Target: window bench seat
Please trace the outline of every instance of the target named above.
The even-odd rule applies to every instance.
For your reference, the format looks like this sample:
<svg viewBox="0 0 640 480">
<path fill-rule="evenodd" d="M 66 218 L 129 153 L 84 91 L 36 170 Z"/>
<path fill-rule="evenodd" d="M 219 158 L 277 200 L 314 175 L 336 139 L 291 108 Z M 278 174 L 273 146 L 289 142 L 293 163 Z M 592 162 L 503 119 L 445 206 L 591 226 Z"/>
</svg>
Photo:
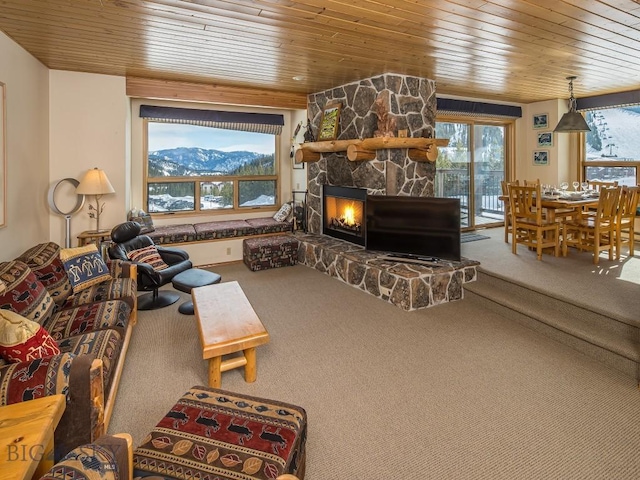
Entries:
<svg viewBox="0 0 640 480">
<path fill-rule="evenodd" d="M 205 222 L 190 224 L 184 224 L 156 226 L 154 231 L 146 234 L 158 245 L 179 244 L 227 239 L 252 236 L 261 236 L 292 231 L 292 222 L 279 222 L 270 217 L 261 217 L 243 220 L 229 220 Z"/>
</svg>

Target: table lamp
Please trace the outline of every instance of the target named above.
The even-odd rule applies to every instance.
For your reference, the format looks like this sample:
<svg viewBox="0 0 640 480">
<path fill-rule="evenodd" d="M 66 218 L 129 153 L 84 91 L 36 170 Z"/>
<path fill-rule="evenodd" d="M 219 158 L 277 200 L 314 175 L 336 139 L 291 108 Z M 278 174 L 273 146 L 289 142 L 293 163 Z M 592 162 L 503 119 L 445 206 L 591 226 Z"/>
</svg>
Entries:
<svg viewBox="0 0 640 480">
<path fill-rule="evenodd" d="M 94 233 L 106 232 L 108 230 L 100 230 L 100 215 L 104 208 L 104 202 L 100 204 L 101 195 L 116 193 L 106 174 L 103 170 L 96 168 L 87 171 L 76 188 L 76 193 L 84 195 L 95 195 L 95 206 L 89 203 L 89 214 L 90 218 L 96 218 L 96 229 Z"/>
</svg>

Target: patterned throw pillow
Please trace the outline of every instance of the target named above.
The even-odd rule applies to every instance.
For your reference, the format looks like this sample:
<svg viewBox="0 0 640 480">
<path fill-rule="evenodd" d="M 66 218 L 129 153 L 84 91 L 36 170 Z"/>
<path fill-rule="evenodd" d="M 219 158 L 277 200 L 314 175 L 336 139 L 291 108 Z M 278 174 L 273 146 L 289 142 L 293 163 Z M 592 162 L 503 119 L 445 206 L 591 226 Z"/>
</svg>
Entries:
<svg viewBox="0 0 640 480">
<path fill-rule="evenodd" d="M 291 203 L 284 203 L 280 208 L 278 212 L 277 212 L 273 215 L 273 219 L 279 222 L 283 222 L 288 220 L 289 217 L 292 213 L 292 208 L 290 204 Z"/>
<path fill-rule="evenodd" d="M 0 278 L 6 286 L 4 292 L 0 294 L 0 309 L 8 309 L 38 323 L 43 324 L 50 318 L 55 308 L 55 303 L 45 287 L 27 265 L 21 261 L 14 260 L 9 262 L 0 263 Z"/>
<path fill-rule="evenodd" d="M 76 293 L 91 286 L 112 279 L 111 275 L 107 266 L 99 253 L 95 244 L 73 248 L 62 249 L 60 253 L 60 258 L 62 261 L 66 272 L 73 289 L 74 293 Z"/>
<path fill-rule="evenodd" d="M 53 242 L 42 243 L 30 248 L 17 258 L 27 264 L 38 279 L 45 287 L 57 305 L 62 305 L 67 298 L 73 293 L 72 288 L 61 260 L 60 259 L 60 246 Z"/>
<path fill-rule="evenodd" d="M 33 360 L 53 355 L 60 354 L 60 349 L 55 341 L 41 325 L 9 310 L 0 310 L 0 355 L 4 360 L 14 363 Z"/>
<path fill-rule="evenodd" d="M 155 245 L 151 245 L 147 247 L 127 252 L 127 256 L 132 262 L 141 263 L 145 263 L 151 265 L 154 270 L 157 271 L 165 269 L 169 267 L 162 259 Z"/>
</svg>

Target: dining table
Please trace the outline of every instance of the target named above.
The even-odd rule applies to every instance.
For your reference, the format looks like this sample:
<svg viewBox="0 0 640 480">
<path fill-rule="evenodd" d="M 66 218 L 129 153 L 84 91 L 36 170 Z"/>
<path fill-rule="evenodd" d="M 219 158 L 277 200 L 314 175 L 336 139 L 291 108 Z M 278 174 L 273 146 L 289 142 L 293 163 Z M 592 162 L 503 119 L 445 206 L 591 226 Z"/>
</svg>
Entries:
<svg viewBox="0 0 640 480">
<path fill-rule="evenodd" d="M 541 206 L 547 212 L 546 219 L 551 222 L 556 222 L 556 212 L 559 210 L 573 210 L 576 215 L 582 210 L 592 208 L 597 208 L 599 200 L 597 196 L 576 197 L 576 198 L 557 196 L 558 195 L 549 196 L 543 195 L 541 201 Z M 501 194 L 498 199 L 504 202 L 509 202 L 509 197 Z"/>
<path fill-rule="evenodd" d="M 542 208 L 547 212 L 547 219 L 550 223 L 556 221 L 556 210 L 573 210 L 576 216 L 581 210 L 592 208 L 597 208 L 599 199 L 597 197 L 575 198 L 565 198 L 553 196 L 554 197 L 542 196 L 541 203 Z"/>
</svg>

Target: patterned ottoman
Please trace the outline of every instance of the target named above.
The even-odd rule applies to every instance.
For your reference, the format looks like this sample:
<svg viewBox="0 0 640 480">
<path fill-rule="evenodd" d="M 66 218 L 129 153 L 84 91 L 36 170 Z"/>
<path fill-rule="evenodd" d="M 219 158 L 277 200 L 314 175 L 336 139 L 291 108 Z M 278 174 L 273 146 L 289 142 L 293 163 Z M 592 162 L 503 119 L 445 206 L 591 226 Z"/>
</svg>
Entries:
<svg viewBox="0 0 640 480">
<path fill-rule="evenodd" d="M 150 477 L 187 480 L 195 479 L 204 480 L 273 480 L 284 474 L 292 474 L 303 480 L 305 467 L 306 412 L 300 407 L 270 400 L 242 395 L 209 387 L 195 386 L 185 393 L 134 452 L 134 478 Z"/>
<path fill-rule="evenodd" d="M 243 261 L 252 271 L 256 271 L 286 266 L 294 265 L 297 263 L 298 249 L 299 242 L 293 235 L 278 235 L 265 237 L 251 238 L 243 240 Z"/>
</svg>

